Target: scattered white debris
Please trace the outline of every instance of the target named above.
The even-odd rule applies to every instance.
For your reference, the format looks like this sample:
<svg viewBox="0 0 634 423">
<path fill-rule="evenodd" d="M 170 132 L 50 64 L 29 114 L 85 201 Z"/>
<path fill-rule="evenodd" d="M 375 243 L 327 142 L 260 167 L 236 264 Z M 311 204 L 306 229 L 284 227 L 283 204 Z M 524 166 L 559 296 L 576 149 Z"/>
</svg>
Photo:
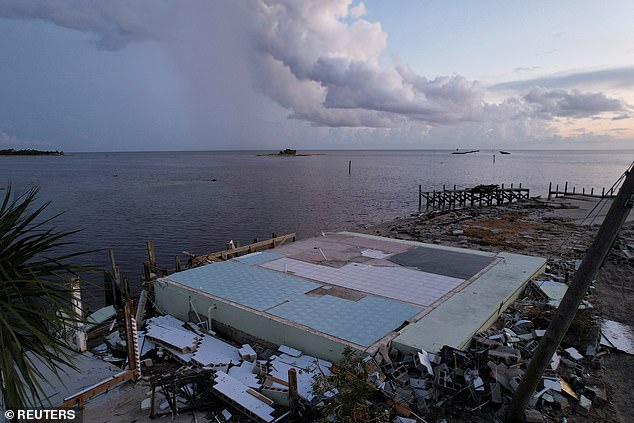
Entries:
<svg viewBox="0 0 634 423">
<path fill-rule="evenodd" d="M 257 359 L 257 355 L 254 349 L 248 344 L 244 344 L 238 351 L 240 356 L 243 360 L 250 361 L 254 361 Z"/>
<path fill-rule="evenodd" d="M 199 338 L 196 334 L 182 327 L 183 323 L 177 319 L 171 316 L 161 316 L 147 320 L 147 326 L 146 337 L 157 343 L 167 347 L 172 350 L 176 350 L 182 353 L 189 353 L 194 351 Z"/>
<path fill-rule="evenodd" d="M 433 369 L 429 358 L 429 354 L 424 350 L 419 351 L 416 356 L 417 360 L 416 363 L 416 367 L 420 369 L 423 367 L 427 370 L 428 374 L 432 376 L 434 375 Z"/>
<path fill-rule="evenodd" d="M 251 413 L 261 419 L 268 423 L 274 420 L 273 414 L 274 410 L 269 404 L 263 400 L 264 396 L 249 388 L 227 374 L 219 371 L 216 375 L 215 384 L 213 388 L 220 396 L 227 398 L 233 404 L 244 412 Z"/>
<path fill-rule="evenodd" d="M 577 361 L 583 359 L 583 355 L 581 355 L 578 351 L 578 350 L 573 347 L 570 347 L 564 350 L 569 356 L 572 360 Z"/>
<path fill-rule="evenodd" d="M 561 392 L 561 382 L 560 378 L 556 377 L 543 377 L 543 380 L 544 388 L 558 392 Z"/>
<path fill-rule="evenodd" d="M 560 362 L 561 359 L 559 355 L 555 352 L 552 357 L 551 359 L 550 366 L 552 370 L 556 370 L 559 366 Z"/>
<path fill-rule="evenodd" d="M 385 259 L 393 255 L 393 254 L 386 253 L 380 250 L 370 249 L 366 249 L 361 252 L 361 256 L 370 258 L 379 259 Z"/>
<path fill-rule="evenodd" d="M 108 322 L 116 316 L 116 312 L 115 307 L 111 305 L 102 308 L 89 315 L 86 319 L 85 330 L 89 331 L 104 323 Z"/>
<path fill-rule="evenodd" d="M 238 364 L 240 361 L 240 356 L 237 348 L 218 339 L 211 336 L 204 336 L 200 341 L 192 357 L 193 361 L 203 366 L 225 366 L 231 364 Z"/>
<path fill-rule="evenodd" d="M 269 372 L 267 376 L 269 386 L 277 388 L 288 389 L 288 372 L 291 368 L 295 368 L 297 375 L 298 395 L 305 400 L 310 402 L 313 398 L 313 385 L 314 379 L 318 374 L 322 373 L 327 377 L 330 373 L 330 369 L 332 363 L 309 356 L 305 355 L 298 357 L 292 357 L 285 354 L 281 356 L 273 356 L 271 360 Z"/>
<path fill-rule="evenodd" d="M 228 410 L 224 409 L 221 413 L 223 416 L 225 420 L 225 421 L 229 421 L 231 419 L 232 415 Z"/>
<path fill-rule="evenodd" d="M 259 389 L 261 387 L 262 383 L 258 380 L 257 376 L 253 373 L 254 363 L 245 361 L 238 366 L 233 366 L 228 370 L 228 374 L 235 379 L 247 386 L 255 389 Z"/>
<path fill-rule="evenodd" d="M 302 355 L 302 351 L 295 349 L 285 345 L 281 345 L 278 349 L 278 351 L 284 354 L 286 354 L 293 357 L 299 357 Z"/>
<path fill-rule="evenodd" d="M 633 328 L 618 322 L 604 319 L 601 325 L 601 345 L 607 346 L 630 354 L 634 354 L 634 332 Z"/>
</svg>

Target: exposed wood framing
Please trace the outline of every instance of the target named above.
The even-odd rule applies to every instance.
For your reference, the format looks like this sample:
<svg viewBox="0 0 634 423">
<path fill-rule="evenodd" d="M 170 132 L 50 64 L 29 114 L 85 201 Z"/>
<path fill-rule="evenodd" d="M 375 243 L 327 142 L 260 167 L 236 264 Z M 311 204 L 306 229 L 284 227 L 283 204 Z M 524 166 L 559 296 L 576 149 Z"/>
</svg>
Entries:
<svg viewBox="0 0 634 423">
<path fill-rule="evenodd" d="M 251 253 L 255 252 L 259 249 L 268 249 L 278 247 L 282 245 L 289 240 L 295 241 L 296 237 L 296 233 L 290 233 L 288 234 L 257 242 L 247 245 L 221 251 L 205 255 L 192 257 L 192 267 L 198 266 L 212 262 L 223 261 L 241 254 L 242 253 Z"/>
<path fill-rule="evenodd" d="M 83 410 L 84 403 L 89 399 L 125 381 L 136 378 L 134 370 L 125 370 L 109 378 L 83 390 L 67 398 L 59 405 L 55 408 L 62 409 L 67 409 L 77 407 Z"/>
</svg>

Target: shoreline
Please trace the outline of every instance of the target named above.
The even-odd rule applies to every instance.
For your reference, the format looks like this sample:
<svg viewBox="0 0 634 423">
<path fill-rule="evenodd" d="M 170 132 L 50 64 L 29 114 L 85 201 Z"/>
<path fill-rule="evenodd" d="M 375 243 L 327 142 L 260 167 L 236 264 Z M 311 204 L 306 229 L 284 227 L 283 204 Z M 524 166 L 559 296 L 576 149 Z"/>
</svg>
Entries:
<svg viewBox="0 0 634 423">
<path fill-rule="evenodd" d="M 438 211 L 400 218 L 359 229 L 360 232 L 387 237 L 493 252 L 504 251 L 547 258 L 547 274 L 561 274 L 566 262 L 583 260 L 586 250 L 593 240 L 609 206 L 605 205 L 598 217 L 584 219 L 600 199 L 584 199 L 561 197 L 549 201 L 536 199 L 499 206 Z M 586 297 L 600 317 L 634 326 L 634 316 L 629 312 L 634 306 L 634 259 L 630 252 L 634 253 L 634 213 L 630 213 L 620 232 L 617 240 L 596 278 L 595 286 Z M 574 415 L 575 421 L 588 422 L 614 421 L 619 422 L 629 421 L 628 416 L 634 415 L 634 406 L 629 395 L 631 382 L 634 378 L 634 356 L 619 352 L 614 352 L 605 356 L 597 378 L 606 386 L 610 403 L 603 409 L 594 409 L 588 416 Z"/>
</svg>

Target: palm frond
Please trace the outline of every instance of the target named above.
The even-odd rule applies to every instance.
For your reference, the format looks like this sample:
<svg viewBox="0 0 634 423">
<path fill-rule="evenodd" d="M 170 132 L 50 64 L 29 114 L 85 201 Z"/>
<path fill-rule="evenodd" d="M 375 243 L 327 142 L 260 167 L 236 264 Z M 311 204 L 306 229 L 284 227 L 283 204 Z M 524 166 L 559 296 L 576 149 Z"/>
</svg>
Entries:
<svg viewBox="0 0 634 423">
<path fill-rule="evenodd" d="M 60 231 L 50 225 L 59 215 L 44 217 L 49 202 L 36 205 L 39 188 L 33 187 L 15 197 L 9 183 L 0 207 L 0 346 L 0 389 L 5 409 L 17 409 L 41 406 L 46 397 L 42 386 L 44 379 L 43 369 L 47 369 L 59 377 L 58 369 L 62 367 L 73 367 L 69 349 L 65 339 L 58 338 L 55 334 L 65 327 L 71 326 L 84 319 L 73 308 L 71 301 L 73 291 L 68 281 L 77 274 L 93 269 L 71 262 L 80 256 L 91 251 L 67 252 L 72 244 L 67 238 L 78 231 Z"/>
</svg>

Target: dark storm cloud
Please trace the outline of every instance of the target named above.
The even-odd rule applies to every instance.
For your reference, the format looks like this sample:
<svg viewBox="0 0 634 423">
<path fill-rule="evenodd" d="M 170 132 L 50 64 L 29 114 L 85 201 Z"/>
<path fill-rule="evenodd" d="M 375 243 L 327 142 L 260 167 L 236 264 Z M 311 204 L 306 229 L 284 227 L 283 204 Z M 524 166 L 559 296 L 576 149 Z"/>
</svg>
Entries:
<svg viewBox="0 0 634 423">
<path fill-rule="evenodd" d="M 257 93 L 263 93 L 289 111 L 289 118 L 304 120 L 315 126 L 338 127 L 374 127 L 395 128 L 410 123 L 433 126 L 475 122 L 496 122 L 527 118 L 590 117 L 611 111 L 627 115 L 624 103 L 600 93 L 582 93 L 578 91 L 548 90 L 548 83 L 523 95 L 515 95 L 498 104 L 485 102 L 485 90 L 476 82 L 459 75 L 426 78 L 405 65 L 380 66 L 380 58 L 387 45 L 387 36 L 379 23 L 364 19 L 365 5 L 346 0 L 297 1 L 293 0 L 195 1 L 182 2 L 160 1 L 4 0 L 0 5 L 0 17 L 44 20 L 63 27 L 96 34 L 99 48 L 111 50 L 121 49 L 131 43 L 149 40 L 159 42 L 173 62 L 193 103 L 191 116 L 207 131 L 206 124 L 212 116 L 229 132 L 232 128 L 244 128 L 242 115 L 253 116 Z M 632 68 L 571 76 L 569 80 L 559 78 L 559 84 L 571 83 L 576 79 L 609 78 L 623 85 L 634 81 Z M 539 85 L 538 80 L 498 84 L 495 88 L 517 89 Z"/>
<path fill-rule="evenodd" d="M 166 23 L 165 4 L 159 1 L 142 0 L 131 2 L 124 0 L 95 1 L 87 0 L 3 0 L 0 4 L 0 17 L 15 19 L 30 19 L 47 21 L 66 28 L 97 34 L 99 38 L 95 41 L 98 47 L 107 50 L 114 50 L 122 48 L 131 43 L 146 40 L 159 40 L 161 34 L 156 30 Z"/>
</svg>

